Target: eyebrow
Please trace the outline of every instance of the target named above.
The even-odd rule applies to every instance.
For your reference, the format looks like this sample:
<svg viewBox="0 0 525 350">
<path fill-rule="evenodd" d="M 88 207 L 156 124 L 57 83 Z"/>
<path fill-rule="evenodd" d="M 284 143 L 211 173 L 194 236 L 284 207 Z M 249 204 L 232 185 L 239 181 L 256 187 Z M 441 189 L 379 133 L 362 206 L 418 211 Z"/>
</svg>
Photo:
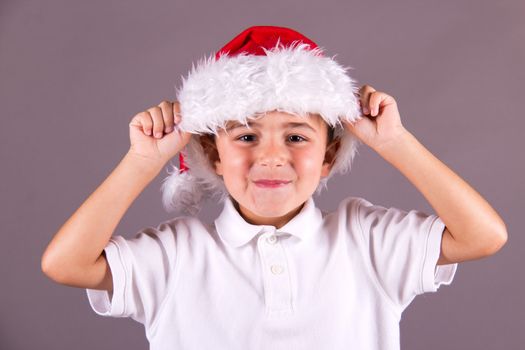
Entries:
<svg viewBox="0 0 525 350">
<path fill-rule="evenodd" d="M 286 128 L 306 128 L 312 130 L 310 131 L 316 132 L 316 130 L 309 125 L 309 124 L 301 122 L 287 122 L 289 123 L 285 123 L 282 125 Z M 247 127 L 243 124 L 241 124 L 237 123 L 225 129 L 228 131 L 241 127 Z M 262 125 L 260 123 L 248 121 L 248 126 L 258 126 Z"/>
</svg>

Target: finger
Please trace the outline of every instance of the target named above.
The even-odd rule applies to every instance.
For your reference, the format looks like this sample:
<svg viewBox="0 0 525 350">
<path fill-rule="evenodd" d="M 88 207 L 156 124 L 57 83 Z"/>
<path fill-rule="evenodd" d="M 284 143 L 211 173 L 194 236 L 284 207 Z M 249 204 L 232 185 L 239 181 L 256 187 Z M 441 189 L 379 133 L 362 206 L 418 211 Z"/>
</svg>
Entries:
<svg viewBox="0 0 525 350">
<path fill-rule="evenodd" d="M 377 116 L 379 112 L 380 107 L 384 105 L 391 97 L 387 94 L 383 92 L 376 91 L 372 93 L 370 97 L 370 101 L 369 105 L 370 105 L 371 116 Z"/>
<path fill-rule="evenodd" d="M 153 124 L 152 119 L 148 112 L 147 111 L 143 111 L 134 116 L 134 117 L 130 123 L 130 126 L 137 126 L 141 128 L 143 132 L 147 135 L 151 135 L 152 131 Z"/>
<path fill-rule="evenodd" d="M 359 90 L 359 94 L 362 98 L 365 94 L 376 91 L 376 89 L 371 86 L 367 84 L 364 84 Z"/>
<path fill-rule="evenodd" d="M 171 132 L 173 129 L 174 124 L 174 120 L 173 103 L 172 103 L 168 101 L 162 101 L 159 105 L 162 111 L 162 116 L 164 124 L 164 132 L 167 133 Z"/>
<path fill-rule="evenodd" d="M 370 101 L 370 97 L 372 93 L 376 91 L 372 86 L 368 85 L 363 85 L 360 90 L 361 99 L 361 103 L 363 111 L 363 115 L 364 113 L 366 115 L 370 113 L 370 104 L 369 106 Z"/>
<path fill-rule="evenodd" d="M 162 115 L 162 111 L 160 107 L 156 106 L 155 107 L 149 108 L 148 111 L 151 116 L 153 120 L 153 134 L 155 138 L 162 138 L 163 134 L 164 127 L 164 123 Z"/>
<path fill-rule="evenodd" d="M 373 116 L 377 116 L 379 110 L 379 106 L 381 102 L 382 99 L 384 99 L 384 94 L 381 93 L 376 91 L 370 95 L 369 103 L 370 115 Z"/>
</svg>

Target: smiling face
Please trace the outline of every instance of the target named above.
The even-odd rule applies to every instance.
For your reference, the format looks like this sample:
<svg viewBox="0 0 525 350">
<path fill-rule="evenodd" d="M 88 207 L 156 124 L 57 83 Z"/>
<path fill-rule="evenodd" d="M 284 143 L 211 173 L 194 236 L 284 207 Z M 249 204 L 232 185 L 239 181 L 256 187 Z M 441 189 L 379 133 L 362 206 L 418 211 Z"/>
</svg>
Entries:
<svg viewBox="0 0 525 350">
<path fill-rule="evenodd" d="M 248 223 L 260 225 L 273 225 L 278 228 L 283 226 L 301 210 L 304 203 L 315 191 L 321 178 L 329 175 L 339 145 L 338 138 L 327 146 L 327 137 L 328 126 L 319 115 L 310 115 L 306 117 L 297 116 L 283 112 L 273 111 L 255 119 L 249 119 L 249 127 L 234 121 L 226 123 L 226 130 L 220 128 L 214 142 L 205 142 L 203 146 L 214 166 L 217 174 L 222 176 L 226 187 L 238 210 Z M 215 157 L 212 149 L 216 148 Z"/>
</svg>

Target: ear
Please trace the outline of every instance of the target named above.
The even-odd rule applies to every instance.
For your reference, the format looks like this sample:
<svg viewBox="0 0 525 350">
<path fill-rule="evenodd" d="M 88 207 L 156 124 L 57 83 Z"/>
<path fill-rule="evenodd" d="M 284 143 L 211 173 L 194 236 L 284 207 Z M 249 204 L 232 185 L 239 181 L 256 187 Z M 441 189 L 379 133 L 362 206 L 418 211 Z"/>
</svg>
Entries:
<svg viewBox="0 0 525 350">
<path fill-rule="evenodd" d="M 215 142 L 214 135 L 210 134 L 204 134 L 200 136 L 199 141 L 209 162 L 211 166 L 215 171 L 218 175 L 222 175 L 222 169 L 217 147 Z"/>
<path fill-rule="evenodd" d="M 341 143 L 340 139 L 339 137 L 335 137 L 331 143 L 327 146 L 321 172 L 321 177 L 325 177 L 329 175 L 332 168 L 335 162 L 338 150 L 339 150 Z"/>
</svg>

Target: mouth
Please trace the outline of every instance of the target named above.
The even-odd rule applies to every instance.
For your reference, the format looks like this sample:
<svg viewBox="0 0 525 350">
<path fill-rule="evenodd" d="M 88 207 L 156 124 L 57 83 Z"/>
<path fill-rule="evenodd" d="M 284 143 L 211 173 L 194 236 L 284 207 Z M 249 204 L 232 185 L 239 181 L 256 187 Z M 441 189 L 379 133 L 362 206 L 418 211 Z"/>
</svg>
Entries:
<svg viewBox="0 0 525 350">
<path fill-rule="evenodd" d="M 266 188 L 276 188 L 283 187 L 290 183 L 291 183 L 291 181 L 283 180 L 270 180 L 262 179 L 264 180 L 260 180 L 254 181 L 255 185 L 259 187 Z"/>
</svg>

